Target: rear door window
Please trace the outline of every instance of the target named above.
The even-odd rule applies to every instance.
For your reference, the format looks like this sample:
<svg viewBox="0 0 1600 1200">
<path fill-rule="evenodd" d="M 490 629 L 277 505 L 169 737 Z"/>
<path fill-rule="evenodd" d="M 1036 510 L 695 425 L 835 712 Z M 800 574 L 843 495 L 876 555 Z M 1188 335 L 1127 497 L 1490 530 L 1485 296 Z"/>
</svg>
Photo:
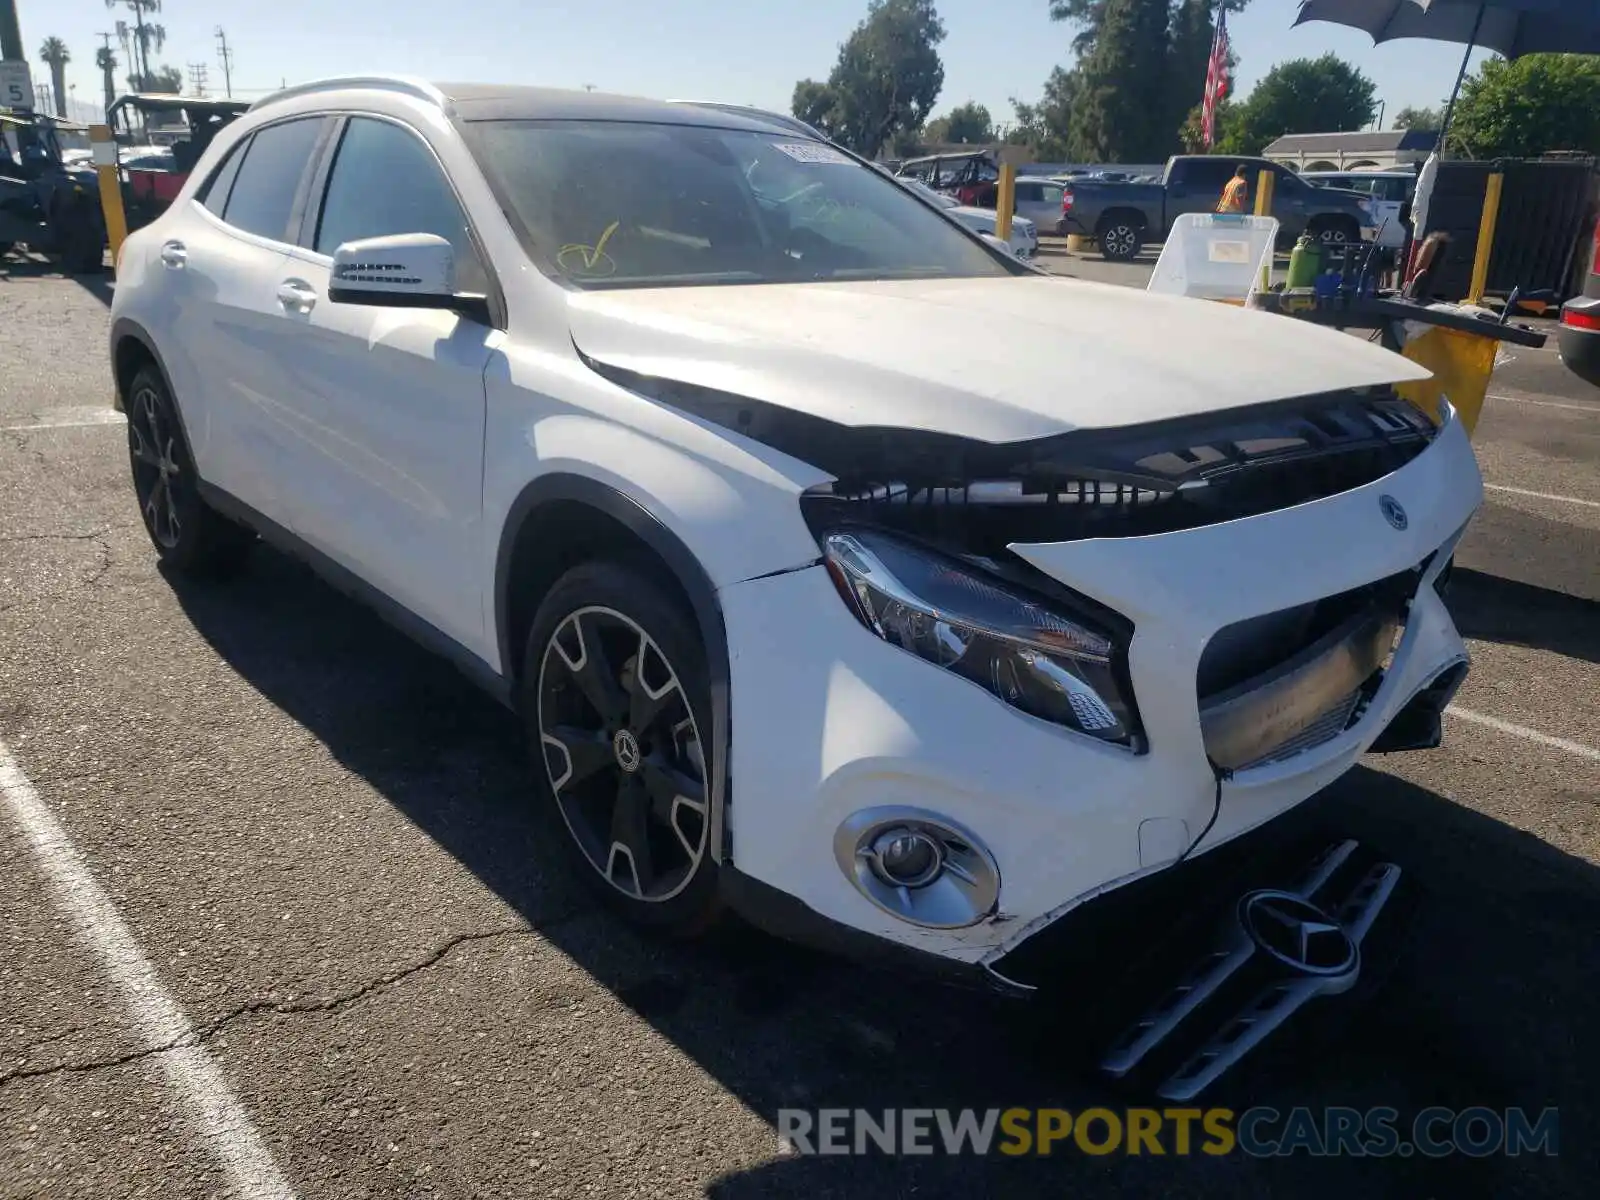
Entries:
<svg viewBox="0 0 1600 1200">
<path fill-rule="evenodd" d="M 1233 176 L 1237 164 L 1229 160 L 1219 158 L 1214 160 L 1200 159 L 1186 159 L 1174 165 L 1171 184 L 1195 190 L 1215 189 L 1220 194 L 1222 187 Z"/>
<path fill-rule="evenodd" d="M 1016 188 L 1016 199 L 1020 202 L 1037 203 L 1042 201 L 1043 195 L 1040 185 L 1033 183 L 1017 183 Z"/>
<path fill-rule="evenodd" d="M 296 200 L 323 127 L 324 117 L 300 118 L 263 128 L 254 133 L 228 195 L 222 219 L 236 228 L 277 241 L 293 241 L 290 226 Z"/>
</svg>

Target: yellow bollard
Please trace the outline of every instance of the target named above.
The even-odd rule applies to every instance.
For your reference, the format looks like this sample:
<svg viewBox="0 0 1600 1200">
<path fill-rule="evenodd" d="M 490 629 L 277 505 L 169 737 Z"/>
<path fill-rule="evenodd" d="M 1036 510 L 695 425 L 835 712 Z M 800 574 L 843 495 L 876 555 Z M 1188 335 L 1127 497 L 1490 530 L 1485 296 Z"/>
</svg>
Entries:
<svg viewBox="0 0 1600 1200">
<path fill-rule="evenodd" d="M 997 188 L 996 211 L 996 236 L 999 240 L 1009 243 L 1015 202 L 1015 190 L 1016 168 L 1009 163 L 1000 165 Z"/>
<path fill-rule="evenodd" d="M 114 269 L 128 233 L 117 159 L 117 151 L 110 127 L 106 125 L 90 125 L 91 147 L 99 185 L 100 197 Z"/>
<path fill-rule="evenodd" d="M 1259 217 L 1272 215 L 1275 184 L 1275 172 L 1264 168 L 1258 175 L 1258 184 L 1256 193 L 1254 214 Z M 1260 287 L 1263 292 L 1269 290 L 1271 285 L 1271 274 L 1273 258 L 1269 254 L 1263 266 Z"/>
<path fill-rule="evenodd" d="M 1493 172 L 1488 177 L 1476 248 L 1470 288 L 1466 303 L 1480 305 L 1487 285 L 1487 277 L 1503 184 L 1503 173 Z"/>
</svg>

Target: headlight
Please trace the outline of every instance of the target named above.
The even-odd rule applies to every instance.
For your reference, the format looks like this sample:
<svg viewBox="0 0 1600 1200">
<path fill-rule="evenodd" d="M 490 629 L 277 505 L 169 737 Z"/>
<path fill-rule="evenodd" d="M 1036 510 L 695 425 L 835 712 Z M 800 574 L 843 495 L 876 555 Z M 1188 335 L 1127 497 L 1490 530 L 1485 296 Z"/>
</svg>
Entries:
<svg viewBox="0 0 1600 1200">
<path fill-rule="evenodd" d="M 1105 741 L 1131 746 L 1134 741 L 1132 708 L 1117 683 L 1114 662 L 1117 648 L 1109 636 L 1084 622 L 1050 610 L 1043 603 L 956 560 L 877 531 L 851 530 L 826 533 L 822 538 L 826 567 L 852 610 L 867 628 L 888 642 L 966 678 L 1020 711 Z"/>
</svg>

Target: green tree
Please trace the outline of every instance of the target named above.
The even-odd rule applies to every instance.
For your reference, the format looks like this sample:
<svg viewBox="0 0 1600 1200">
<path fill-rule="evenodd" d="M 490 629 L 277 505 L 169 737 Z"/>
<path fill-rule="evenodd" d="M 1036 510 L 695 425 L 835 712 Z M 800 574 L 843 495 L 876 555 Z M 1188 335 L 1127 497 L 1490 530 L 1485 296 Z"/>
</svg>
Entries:
<svg viewBox="0 0 1600 1200">
<path fill-rule="evenodd" d="M 1027 104 L 1012 98 L 1014 124 L 1007 130 L 1006 141 L 1028 147 L 1037 162 L 1068 162 L 1088 158 L 1072 140 L 1071 115 L 1078 101 L 1080 81 L 1077 71 L 1056 67 L 1046 81 L 1041 99 L 1037 103 Z"/>
<path fill-rule="evenodd" d="M 180 69 L 173 66 L 157 66 L 147 75 L 133 75 L 129 77 L 130 85 L 135 92 L 156 93 L 181 93 L 183 89 L 183 77 Z"/>
<path fill-rule="evenodd" d="M 1237 155 L 1259 155 L 1267 145 L 1281 135 L 1291 133 L 1357 131 L 1371 121 L 1375 107 L 1375 83 L 1356 68 L 1330 53 L 1315 59 L 1299 59 L 1275 65 L 1244 100 L 1238 103 L 1218 143 L 1219 152 Z"/>
<path fill-rule="evenodd" d="M 1150 103 L 1151 95 L 1163 96 L 1166 74 L 1169 13 L 1168 0 L 1105 0 L 1094 44 L 1079 66 L 1081 98 L 1071 117 L 1072 140 L 1082 145 L 1091 158 L 1108 161 L 1150 161 L 1166 157 L 1176 139 L 1173 124 L 1166 119 L 1166 102 Z"/>
<path fill-rule="evenodd" d="M 1477 158 L 1528 157 L 1559 150 L 1600 153 L 1600 57 L 1573 54 L 1529 55 L 1511 62 L 1495 59 L 1485 60 L 1481 72 L 1464 82 L 1452 121 L 1450 140 Z"/>
<path fill-rule="evenodd" d="M 1442 109 L 1422 106 L 1408 106 L 1398 110 L 1393 119 L 1393 124 L 1396 129 L 1413 130 L 1438 131 L 1442 123 Z"/>
<path fill-rule="evenodd" d="M 808 79 L 797 84 L 793 103 L 795 115 L 811 122 L 848 147 L 868 157 L 923 127 L 943 86 L 944 71 L 936 48 L 946 34 L 932 0 L 870 0 L 867 15 L 841 46 L 837 61 L 825 85 Z"/>
<path fill-rule="evenodd" d="M 996 141 L 996 135 L 991 116 L 987 108 L 981 104 L 970 101 L 952 109 L 947 115 L 929 121 L 923 132 L 923 140 L 935 144 L 981 144 Z"/>
<path fill-rule="evenodd" d="M 52 91 L 56 116 L 67 117 L 67 95 L 65 77 L 65 67 L 71 60 L 71 55 L 65 43 L 60 38 L 51 36 L 45 39 L 39 50 L 39 58 L 49 66 L 52 83 Z"/>
<path fill-rule="evenodd" d="M 791 108 L 793 115 L 832 137 L 837 136 L 838 97 L 830 85 L 815 80 L 807 79 L 796 83 Z"/>
<path fill-rule="evenodd" d="M 1093 46 L 1103 20 L 1108 0 L 1047 0 L 1051 19 L 1079 26 L 1072 47 L 1081 55 L 1086 54 Z M 1212 13 L 1216 6 L 1215 0 L 1199 0 L 1200 6 L 1204 8 L 1207 27 L 1212 28 Z M 1237 12 L 1246 7 L 1250 0 L 1224 0 L 1224 5 L 1229 13 Z M 1173 19 L 1176 23 L 1179 11 L 1187 5 L 1188 0 L 1172 0 Z M 1207 52 L 1211 34 L 1207 34 Z"/>
</svg>

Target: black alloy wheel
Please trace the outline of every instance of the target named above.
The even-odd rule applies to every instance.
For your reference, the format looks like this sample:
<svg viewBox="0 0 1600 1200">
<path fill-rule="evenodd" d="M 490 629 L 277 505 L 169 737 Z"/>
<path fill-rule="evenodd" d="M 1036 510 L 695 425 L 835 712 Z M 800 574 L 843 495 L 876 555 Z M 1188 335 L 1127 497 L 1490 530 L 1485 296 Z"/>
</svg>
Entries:
<svg viewBox="0 0 1600 1200">
<path fill-rule="evenodd" d="M 1130 261 L 1137 258 L 1143 244 L 1142 232 L 1135 226 L 1125 221 L 1119 221 L 1105 228 L 1100 235 L 1100 244 L 1103 257 L 1110 261 Z"/>
<path fill-rule="evenodd" d="M 689 620 L 652 579 L 616 564 L 596 563 L 574 568 L 557 583 L 541 607 L 530 636 L 524 680 L 525 711 L 542 779 L 590 879 L 612 905 L 636 921 L 681 932 L 697 932 L 716 914 L 715 865 L 712 860 L 709 695 L 703 653 Z"/>
<path fill-rule="evenodd" d="M 221 516 L 207 505 L 199 492 L 199 480 L 179 417 L 163 377 L 153 365 L 146 365 L 136 373 L 125 394 L 129 452 L 135 493 L 144 525 L 161 559 L 182 572 L 204 575 L 225 574 L 238 566 L 254 541 L 254 535 Z"/>
</svg>

